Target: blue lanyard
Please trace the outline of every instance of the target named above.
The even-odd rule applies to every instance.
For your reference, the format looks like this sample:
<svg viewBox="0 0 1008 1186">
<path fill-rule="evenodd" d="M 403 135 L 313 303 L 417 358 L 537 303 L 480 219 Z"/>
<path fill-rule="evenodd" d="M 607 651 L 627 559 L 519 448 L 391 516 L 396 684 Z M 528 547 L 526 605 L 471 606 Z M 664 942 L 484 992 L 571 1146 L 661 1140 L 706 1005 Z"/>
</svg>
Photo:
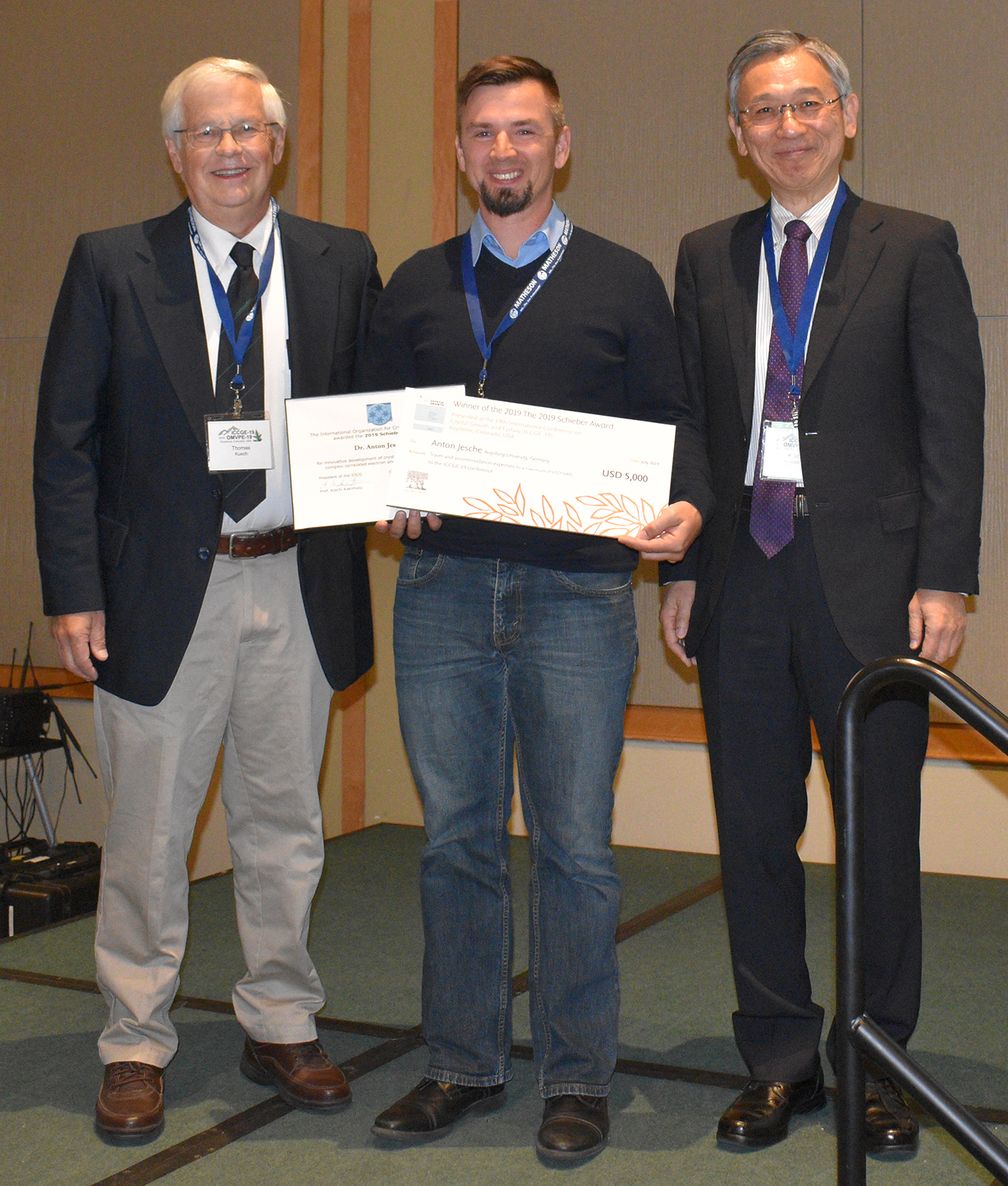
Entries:
<svg viewBox="0 0 1008 1186">
<path fill-rule="evenodd" d="M 784 309 L 780 290 L 774 251 L 771 216 L 768 209 L 763 234 L 763 242 L 774 322 L 791 378 L 790 394 L 796 398 L 800 395 L 799 374 L 803 368 L 806 346 L 810 330 L 816 297 L 824 270 L 836 222 L 847 195 L 846 183 L 841 178 L 836 195 L 813 258 L 793 332 Z"/>
<path fill-rule="evenodd" d="M 471 236 L 467 233 L 463 236 L 462 249 L 462 277 L 473 334 L 483 359 L 483 365 L 479 375 L 478 396 L 483 397 L 491 353 L 494 345 L 525 310 L 542 288 L 562 258 L 568 244 L 573 228 L 570 219 L 566 218 L 558 241 L 496 328 L 491 338 L 487 341 L 483 316 L 479 301 L 472 252 Z"/>
<path fill-rule="evenodd" d="M 205 262 L 215 302 L 221 321 L 221 328 L 231 347 L 236 366 L 236 372 L 229 384 L 235 396 L 235 413 L 240 414 L 241 404 L 240 395 L 245 385 L 241 372 L 241 367 L 253 336 L 259 305 L 270 279 L 275 253 L 275 235 L 278 213 L 277 202 L 271 198 L 272 223 L 269 240 L 262 258 L 257 296 L 251 310 L 237 334 L 232 311 L 223 284 L 211 265 L 201 241 L 191 205 L 188 212 L 189 232 L 194 246 Z"/>
</svg>

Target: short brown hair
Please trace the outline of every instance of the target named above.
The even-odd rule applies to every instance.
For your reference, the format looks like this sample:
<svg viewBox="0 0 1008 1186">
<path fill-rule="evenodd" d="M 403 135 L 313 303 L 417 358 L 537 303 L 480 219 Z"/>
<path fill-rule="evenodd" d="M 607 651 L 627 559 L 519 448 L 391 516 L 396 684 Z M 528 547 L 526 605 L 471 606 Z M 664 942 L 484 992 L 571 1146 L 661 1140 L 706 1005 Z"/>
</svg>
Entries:
<svg viewBox="0 0 1008 1186">
<path fill-rule="evenodd" d="M 557 131 L 565 126 L 566 121 L 558 84 L 552 71 L 534 59 L 520 56 L 498 55 L 481 61 L 475 64 L 457 84 L 457 124 L 460 129 L 462 112 L 473 91 L 480 86 L 503 86 L 529 79 L 540 82 L 548 97 L 548 103 Z"/>
</svg>

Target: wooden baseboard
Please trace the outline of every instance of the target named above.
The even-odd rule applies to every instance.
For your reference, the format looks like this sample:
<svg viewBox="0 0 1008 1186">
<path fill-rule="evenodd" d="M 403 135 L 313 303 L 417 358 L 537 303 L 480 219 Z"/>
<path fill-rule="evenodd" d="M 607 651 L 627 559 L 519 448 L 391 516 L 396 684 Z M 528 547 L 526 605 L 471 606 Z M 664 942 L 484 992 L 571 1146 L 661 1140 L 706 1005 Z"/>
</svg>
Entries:
<svg viewBox="0 0 1008 1186">
<path fill-rule="evenodd" d="M 697 744 L 706 745 L 706 737 L 702 710 L 695 708 L 683 708 L 631 705 L 627 710 L 625 720 L 625 737 L 629 740 L 640 740 Z M 933 722 L 930 730 L 927 758 L 964 761 L 972 764 L 989 766 L 1008 765 L 1008 756 L 964 723 Z M 812 738 L 815 749 L 819 751 L 818 739 L 813 729 Z"/>
<path fill-rule="evenodd" d="M 673 743 L 707 745 L 702 711 L 696 708 L 632 705 L 627 708 L 625 719 L 625 737 L 629 740 L 640 740 Z M 1008 766 L 1008 756 L 964 723 L 934 722 L 931 727 L 927 755 L 929 759 L 954 760 L 987 766 Z M 35 674 L 40 684 L 50 689 L 57 699 L 90 699 L 92 693 L 90 684 L 73 676 L 62 668 L 35 667 Z M 20 668 L 0 664 L 0 686 L 19 683 Z M 361 746 L 360 721 L 356 715 L 353 746 L 355 751 Z M 813 730 L 813 744 L 818 753 L 818 741 Z M 360 803 L 355 801 L 354 811 L 359 813 Z M 359 717 L 363 716 L 363 705 L 359 709 Z"/>
<path fill-rule="evenodd" d="M 35 666 L 27 676 L 29 684 L 36 682 L 58 699 L 92 699 L 92 685 L 62 668 Z M 3 687 L 20 686 L 23 670 L 19 665 L 0 664 L 0 691 Z"/>
</svg>

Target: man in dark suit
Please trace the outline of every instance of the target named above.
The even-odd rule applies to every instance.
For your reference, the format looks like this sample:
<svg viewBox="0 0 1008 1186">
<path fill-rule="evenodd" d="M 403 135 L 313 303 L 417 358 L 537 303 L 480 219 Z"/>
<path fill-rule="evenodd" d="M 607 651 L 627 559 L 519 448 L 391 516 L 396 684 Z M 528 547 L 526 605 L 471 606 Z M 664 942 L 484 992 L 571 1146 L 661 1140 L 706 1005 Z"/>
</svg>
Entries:
<svg viewBox="0 0 1008 1186">
<path fill-rule="evenodd" d="M 827 44 L 792 32 L 767 30 L 745 43 L 729 67 L 730 127 L 740 154 L 751 159 L 772 190 L 770 205 L 689 234 L 682 241 L 676 275 L 676 312 L 687 385 L 705 410 L 717 508 L 687 560 L 664 571 L 663 628 L 668 646 L 687 665 L 697 661 L 708 736 L 736 990 L 735 1037 L 752 1079 L 721 1118 L 717 1138 L 728 1145 L 763 1147 L 786 1137 L 791 1114 L 816 1110 L 825 1103 L 819 1048 L 823 1011 L 813 1000 L 805 955 L 804 878 L 796 846 L 806 823 L 811 717 L 832 779 L 835 715 L 843 689 L 862 664 L 884 656 L 915 653 L 941 663 L 957 652 L 966 626 L 964 595 L 977 592 L 984 389 L 976 320 L 953 229 L 948 222 L 864 201 L 845 188 L 839 172 L 846 141 L 856 134 L 858 107 L 845 64 Z M 898 692 L 871 710 L 865 730 L 865 830 L 868 897 L 866 983 L 868 1013 L 900 1044 L 909 1040 L 918 1014 L 921 967 L 919 852 L 920 777 L 928 731 L 926 698 Z M 917 1148 L 917 1126 L 893 1081 L 870 1078 L 865 1113 L 869 1151 L 909 1155 Z M 659 517 L 636 545 L 661 559 L 663 523 Z"/>
<path fill-rule="evenodd" d="M 240 1069 L 258 1083 L 271 1084 L 292 1104 L 329 1110 L 349 1101 L 349 1086 L 317 1041 L 314 1017 L 325 998 L 307 949 L 308 914 L 324 858 L 317 781 L 333 689 L 350 685 L 372 662 L 371 621 L 362 527 L 293 535 L 283 399 L 350 390 L 355 358 L 378 287 L 374 253 L 365 235 L 279 213 L 269 191 L 284 149 L 284 105 L 261 69 L 243 61 L 214 58 L 195 63 L 170 83 L 161 105 L 166 148 L 190 199 L 164 217 L 79 238 L 56 306 L 42 373 L 35 453 L 36 528 L 45 607 L 66 668 L 94 682 L 97 739 L 110 806 L 95 940 L 97 976 L 110 1012 L 98 1046 L 106 1070 L 95 1113 L 99 1133 L 111 1139 L 147 1138 L 163 1125 L 163 1070 L 176 1052 L 177 1036 L 169 1015 L 187 934 L 187 851 L 223 739 L 222 789 L 233 861 L 237 917 L 247 970 L 233 991 L 234 1010 L 246 1034 Z"/>
</svg>

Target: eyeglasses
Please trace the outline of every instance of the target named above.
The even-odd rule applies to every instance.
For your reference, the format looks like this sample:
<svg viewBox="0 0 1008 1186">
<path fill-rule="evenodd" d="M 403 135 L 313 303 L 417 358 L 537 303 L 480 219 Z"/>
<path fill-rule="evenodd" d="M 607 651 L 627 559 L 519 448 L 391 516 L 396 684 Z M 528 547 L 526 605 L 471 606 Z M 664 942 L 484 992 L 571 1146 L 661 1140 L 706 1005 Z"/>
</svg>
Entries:
<svg viewBox="0 0 1008 1186">
<path fill-rule="evenodd" d="M 797 102 L 777 105 L 752 105 L 739 111 L 739 118 L 744 117 L 746 124 L 755 127 L 768 127 L 776 124 L 789 112 L 799 123 L 810 123 L 815 121 L 825 110 L 843 99 L 845 95 L 839 95 L 833 99 L 827 100 L 810 99 Z"/>
<path fill-rule="evenodd" d="M 190 129 L 173 129 L 175 135 L 184 135 L 190 146 L 199 149 L 211 149 L 218 146 L 226 132 L 239 145 L 251 144 L 267 133 L 269 129 L 280 126 L 276 123 L 264 123 L 246 120 L 227 127 L 222 127 L 209 124 Z"/>
</svg>

